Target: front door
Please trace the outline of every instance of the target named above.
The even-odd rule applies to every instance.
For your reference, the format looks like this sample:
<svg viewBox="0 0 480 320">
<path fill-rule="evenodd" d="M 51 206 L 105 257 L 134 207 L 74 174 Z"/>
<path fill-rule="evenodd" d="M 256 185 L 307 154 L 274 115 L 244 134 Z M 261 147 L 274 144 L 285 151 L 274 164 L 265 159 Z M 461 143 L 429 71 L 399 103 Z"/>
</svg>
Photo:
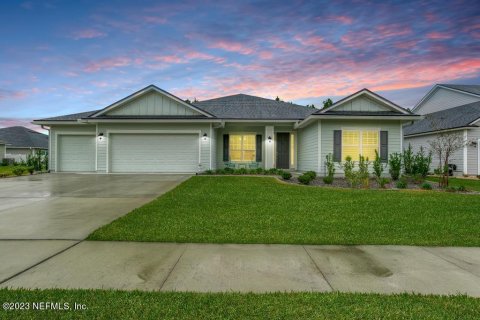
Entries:
<svg viewBox="0 0 480 320">
<path fill-rule="evenodd" d="M 277 133 L 276 146 L 276 168 L 283 169 L 289 169 L 289 159 L 290 153 L 289 155 L 290 147 L 290 133 Z"/>
</svg>

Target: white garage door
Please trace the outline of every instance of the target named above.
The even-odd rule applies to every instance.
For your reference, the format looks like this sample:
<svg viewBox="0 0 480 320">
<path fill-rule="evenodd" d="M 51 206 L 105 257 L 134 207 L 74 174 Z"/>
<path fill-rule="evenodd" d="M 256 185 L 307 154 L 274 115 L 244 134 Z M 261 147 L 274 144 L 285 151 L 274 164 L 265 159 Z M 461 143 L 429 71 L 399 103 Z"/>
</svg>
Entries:
<svg viewBox="0 0 480 320">
<path fill-rule="evenodd" d="M 131 133 L 125 134 L 120 134 L 111 134 L 109 138 L 109 151 L 110 172 L 140 172 L 179 173 L 196 172 L 199 160 L 199 136 L 195 134 L 136 134 Z"/>
<path fill-rule="evenodd" d="M 57 168 L 58 171 L 67 172 L 91 172 L 95 171 L 95 135 L 58 135 L 57 150 L 58 154 L 57 161 L 58 161 Z"/>
</svg>

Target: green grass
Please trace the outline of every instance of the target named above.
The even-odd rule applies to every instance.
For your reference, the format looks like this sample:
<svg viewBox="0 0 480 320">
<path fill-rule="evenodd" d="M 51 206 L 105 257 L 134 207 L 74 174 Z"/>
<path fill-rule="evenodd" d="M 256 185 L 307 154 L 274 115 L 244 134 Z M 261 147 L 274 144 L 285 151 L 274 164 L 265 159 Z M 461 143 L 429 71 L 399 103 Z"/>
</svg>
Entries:
<svg viewBox="0 0 480 320">
<path fill-rule="evenodd" d="M 480 179 L 471 179 L 453 178 L 449 178 L 449 186 L 457 187 L 460 186 L 465 186 L 467 190 L 475 191 L 479 191 L 480 193 Z M 436 183 L 438 183 L 439 179 L 438 177 L 427 177 L 427 181 L 432 181 Z"/>
<path fill-rule="evenodd" d="M 73 307 L 74 302 L 86 305 L 88 309 L 80 311 L 68 310 L 64 311 L 54 310 L 45 311 L 35 310 L 22 310 L 0 311 L 0 319 L 124 319 L 478 319 L 480 315 L 480 299 L 463 296 L 427 296 L 406 294 L 392 295 L 340 293 L 281 293 L 259 294 L 219 293 L 190 293 L 95 290 L 14 290 L 0 289 L 1 302 L 29 302 L 31 307 L 33 302 L 52 302 L 67 303 Z"/>
<path fill-rule="evenodd" d="M 16 167 L 11 165 L 9 166 L 0 166 L 0 176 L 4 176 L 2 175 L 9 176 L 15 176 L 14 172 L 13 174 L 13 169 Z M 24 175 L 29 175 L 29 173 L 26 167 L 25 168 L 24 166 L 25 170 L 23 174 Z"/>
<path fill-rule="evenodd" d="M 88 240 L 112 240 L 213 243 L 275 243 L 298 244 L 398 244 L 408 245 L 480 246 L 480 196 L 428 191 L 358 190 L 301 186 L 283 183 L 273 178 L 251 177 L 230 177 L 193 177 L 168 193 L 97 230 L 89 236 Z"/>
</svg>

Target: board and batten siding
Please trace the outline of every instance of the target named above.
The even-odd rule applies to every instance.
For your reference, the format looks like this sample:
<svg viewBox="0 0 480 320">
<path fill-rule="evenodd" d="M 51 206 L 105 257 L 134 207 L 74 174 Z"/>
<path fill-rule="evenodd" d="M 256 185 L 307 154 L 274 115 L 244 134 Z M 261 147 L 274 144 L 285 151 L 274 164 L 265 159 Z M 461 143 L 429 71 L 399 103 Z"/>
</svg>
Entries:
<svg viewBox="0 0 480 320">
<path fill-rule="evenodd" d="M 154 115 L 173 116 L 197 116 L 202 114 L 168 97 L 155 92 L 149 92 L 138 98 L 124 104 L 111 110 L 105 114 L 109 115 L 138 116 Z"/>
<path fill-rule="evenodd" d="M 318 121 L 314 121 L 309 125 L 302 129 L 298 130 L 297 161 L 297 169 L 300 171 L 318 171 L 318 160 L 319 150 L 318 141 L 319 125 Z"/>
<path fill-rule="evenodd" d="M 384 106 L 379 103 L 372 100 L 365 96 L 361 96 L 356 98 L 341 105 L 335 108 L 335 111 L 361 111 L 368 112 L 387 111 L 391 111 L 391 109 Z"/>
<path fill-rule="evenodd" d="M 430 152 L 431 148 L 430 149 L 429 141 L 435 140 L 436 134 L 431 134 L 427 135 L 424 135 L 412 137 L 404 137 L 404 148 L 407 148 L 410 143 L 413 151 L 415 153 L 419 151 L 422 145 L 425 151 L 426 152 Z M 450 158 L 449 163 L 454 164 L 457 166 L 456 174 L 460 174 L 463 173 L 463 148 L 453 154 Z M 432 154 L 432 162 L 430 168 L 431 172 L 439 167 L 439 159 L 436 154 Z M 463 131 L 461 129 L 458 133 L 463 135 Z"/>
<path fill-rule="evenodd" d="M 202 171 L 210 169 L 210 145 L 209 140 L 205 141 L 201 138 L 204 133 L 210 134 L 210 123 L 190 124 L 181 124 L 177 123 L 167 124 L 148 124 L 140 123 L 138 124 L 98 124 L 98 132 L 104 134 L 105 138 L 103 141 L 97 141 L 97 172 L 102 173 L 107 172 L 107 162 L 110 161 L 107 156 L 108 148 L 108 132 L 117 132 L 128 133 L 128 131 L 133 131 L 137 133 L 141 131 L 144 131 L 152 133 L 156 131 L 167 131 L 172 134 L 176 131 L 182 132 L 183 131 L 200 131 L 199 141 L 200 139 L 200 165 L 199 170 Z"/>
<path fill-rule="evenodd" d="M 77 124 L 73 125 L 65 125 L 51 126 L 50 130 L 49 139 L 49 168 L 51 171 L 55 171 L 57 154 L 56 156 L 56 136 L 63 133 L 65 134 L 80 133 L 90 133 L 95 136 L 96 132 L 95 128 L 96 129 L 95 125 L 90 125 Z"/>
<path fill-rule="evenodd" d="M 334 130 L 346 130 L 350 129 L 355 130 L 365 130 L 372 129 L 382 131 L 388 131 L 388 154 L 399 152 L 401 152 L 401 145 L 402 141 L 401 130 L 401 123 L 397 120 L 381 120 L 377 121 L 371 120 L 364 120 L 360 121 L 356 120 L 335 120 L 322 120 L 321 125 L 321 142 L 320 163 L 320 174 L 323 175 L 326 173 L 325 162 L 327 154 L 333 154 Z M 337 163 L 336 170 L 336 174 L 343 174 L 341 167 Z M 388 168 L 385 168 L 384 173 L 388 174 Z M 373 173 L 373 171 L 371 164 L 370 168 Z M 369 161 L 373 161 L 375 159 L 369 159 Z"/>
<path fill-rule="evenodd" d="M 455 107 L 474 102 L 480 101 L 480 97 L 476 97 L 468 94 L 443 88 L 437 88 L 433 94 L 425 101 L 414 110 L 415 113 L 423 115 Z"/>
</svg>

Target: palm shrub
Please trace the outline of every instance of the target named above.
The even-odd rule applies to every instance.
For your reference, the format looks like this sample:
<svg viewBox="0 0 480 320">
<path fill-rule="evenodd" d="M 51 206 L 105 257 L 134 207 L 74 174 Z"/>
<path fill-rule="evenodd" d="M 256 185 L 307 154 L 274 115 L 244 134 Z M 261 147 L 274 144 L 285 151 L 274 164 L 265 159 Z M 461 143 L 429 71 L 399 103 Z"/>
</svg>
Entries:
<svg viewBox="0 0 480 320">
<path fill-rule="evenodd" d="M 334 176 L 335 172 L 335 165 L 333 159 L 333 155 L 331 154 L 327 154 L 326 157 L 326 161 L 327 177 L 326 175 L 323 179 L 324 183 L 329 184 L 333 183 Z"/>
<path fill-rule="evenodd" d="M 389 159 L 389 172 L 392 179 L 393 180 L 398 180 L 400 176 L 401 169 L 402 163 L 402 158 L 400 153 L 391 153 Z"/>
</svg>

